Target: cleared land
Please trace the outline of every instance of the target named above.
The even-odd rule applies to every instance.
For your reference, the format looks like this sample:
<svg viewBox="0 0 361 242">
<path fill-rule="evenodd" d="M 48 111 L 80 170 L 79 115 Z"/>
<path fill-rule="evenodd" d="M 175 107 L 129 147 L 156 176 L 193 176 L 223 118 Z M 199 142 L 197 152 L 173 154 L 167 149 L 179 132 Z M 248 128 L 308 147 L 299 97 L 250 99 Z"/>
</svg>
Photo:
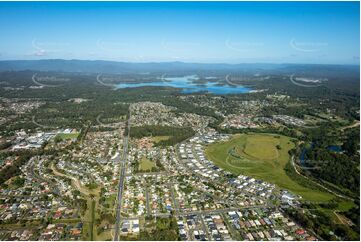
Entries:
<svg viewBox="0 0 361 242">
<path fill-rule="evenodd" d="M 58 138 L 62 140 L 77 138 L 79 135 L 79 133 L 60 133 L 56 135 L 56 138 Z"/>
<path fill-rule="evenodd" d="M 279 155 L 276 146 L 279 145 L 279 140 L 274 138 L 273 136 L 247 136 L 245 144 L 246 142 L 245 147 L 237 146 L 238 150 L 241 155 L 243 150 L 245 154 L 246 154 L 257 159 L 261 159 L 261 160 L 265 159 L 267 160 L 274 159 L 278 158 Z M 239 148 L 243 148 L 244 149 L 239 149 Z"/>
<path fill-rule="evenodd" d="M 161 141 L 167 140 L 171 137 L 169 136 L 154 136 L 153 138 L 152 136 L 152 141 L 155 143 L 159 143 Z"/>
<path fill-rule="evenodd" d="M 139 165 L 139 170 L 142 171 L 149 171 L 154 167 L 156 167 L 155 163 L 152 161 L 144 157 L 140 160 Z"/>
<path fill-rule="evenodd" d="M 288 151 L 294 147 L 294 144 L 289 137 L 272 134 L 242 134 L 234 136 L 230 141 L 212 144 L 207 147 L 205 152 L 207 157 L 217 165 L 237 175 L 242 174 L 263 180 L 275 184 L 281 188 L 287 189 L 301 196 L 306 200 L 313 201 L 326 201 L 335 197 L 331 194 L 305 187 L 293 180 L 287 175 L 284 169 L 285 165 L 289 162 L 290 158 Z"/>
</svg>

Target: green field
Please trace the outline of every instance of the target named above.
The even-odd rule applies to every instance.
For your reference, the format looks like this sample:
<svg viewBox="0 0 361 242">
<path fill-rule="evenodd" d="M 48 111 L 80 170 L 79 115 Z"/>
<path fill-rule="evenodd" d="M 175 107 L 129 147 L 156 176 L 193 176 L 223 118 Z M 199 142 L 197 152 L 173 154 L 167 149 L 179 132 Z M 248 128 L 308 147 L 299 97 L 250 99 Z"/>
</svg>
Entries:
<svg viewBox="0 0 361 242">
<path fill-rule="evenodd" d="M 236 175 L 242 174 L 266 181 L 276 185 L 280 188 L 287 189 L 301 196 L 306 200 L 313 201 L 326 201 L 335 197 L 331 194 L 317 190 L 313 190 L 298 183 L 289 177 L 284 170 L 285 165 L 289 162 L 290 158 L 288 151 L 294 147 L 294 144 L 289 137 L 271 134 L 240 134 L 232 137 L 229 141 L 212 144 L 207 147 L 205 152 L 207 157 L 217 165 L 222 168 L 231 172 Z"/>
<path fill-rule="evenodd" d="M 152 161 L 150 160 L 145 157 L 144 157 L 140 160 L 139 165 L 139 171 L 149 171 L 154 167 L 156 167 L 156 164 Z"/>
<path fill-rule="evenodd" d="M 242 155 L 242 152 L 251 157 L 262 160 L 272 160 L 278 158 L 279 155 L 276 146 L 279 145 L 279 140 L 274 138 L 273 136 L 249 136 L 245 145 L 243 146 L 236 146 L 237 148 L 238 154 Z"/>
<path fill-rule="evenodd" d="M 171 136 L 154 136 L 153 138 L 152 136 L 152 141 L 155 143 L 157 143 L 164 140 L 168 140 Z"/>
<path fill-rule="evenodd" d="M 79 133 L 60 133 L 56 135 L 56 139 L 66 140 L 69 139 L 77 138 L 79 135 Z"/>
</svg>

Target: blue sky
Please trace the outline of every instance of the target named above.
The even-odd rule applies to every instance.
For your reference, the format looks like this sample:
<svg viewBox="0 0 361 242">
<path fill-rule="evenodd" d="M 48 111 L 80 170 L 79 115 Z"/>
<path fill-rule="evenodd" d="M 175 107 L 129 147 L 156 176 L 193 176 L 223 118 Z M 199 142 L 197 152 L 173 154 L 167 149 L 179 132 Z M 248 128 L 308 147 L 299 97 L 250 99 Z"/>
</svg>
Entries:
<svg viewBox="0 0 361 242">
<path fill-rule="evenodd" d="M 73 59 L 95 59 L 140 62 L 163 61 L 248 63 L 260 62 L 267 63 L 312 63 L 359 64 L 360 47 L 359 2 L 195 2 L 65 2 L 39 3 L 23 2 L 12 3 L 0 2 L 0 60 L 17 59 L 50 59 L 54 58 Z"/>
</svg>

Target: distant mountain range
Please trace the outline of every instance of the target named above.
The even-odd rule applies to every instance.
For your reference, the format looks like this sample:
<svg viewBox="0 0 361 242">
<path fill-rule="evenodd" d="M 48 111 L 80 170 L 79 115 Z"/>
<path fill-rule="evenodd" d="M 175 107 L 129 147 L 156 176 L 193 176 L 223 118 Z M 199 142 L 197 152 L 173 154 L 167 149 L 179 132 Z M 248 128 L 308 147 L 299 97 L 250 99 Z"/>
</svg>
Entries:
<svg viewBox="0 0 361 242">
<path fill-rule="evenodd" d="M 43 60 L 14 60 L 0 61 L 0 71 L 21 71 L 25 70 L 42 71 L 82 72 L 93 73 L 106 73 L 113 74 L 139 72 L 153 72 L 176 71 L 205 71 L 209 70 L 216 71 L 235 71 L 239 70 L 246 71 L 269 70 L 273 70 L 277 69 L 282 72 L 282 70 L 291 68 L 294 69 L 309 67 L 317 68 L 322 67 L 343 68 L 345 67 L 354 69 L 360 67 L 356 66 L 321 65 L 287 64 L 266 64 L 258 63 L 250 64 L 246 63 L 242 64 L 235 64 L 213 63 L 215 64 L 199 63 L 171 62 L 160 62 L 138 63 L 110 61 L 94 60 L 74 60 L 52 59 L 45 59 Z"/>
</svg>

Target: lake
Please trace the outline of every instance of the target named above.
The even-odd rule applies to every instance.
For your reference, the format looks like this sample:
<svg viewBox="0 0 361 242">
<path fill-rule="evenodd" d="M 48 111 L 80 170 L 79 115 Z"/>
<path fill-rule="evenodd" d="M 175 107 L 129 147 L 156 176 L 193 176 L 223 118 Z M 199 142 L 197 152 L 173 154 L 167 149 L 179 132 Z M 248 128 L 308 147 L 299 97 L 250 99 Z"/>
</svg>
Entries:
<svg viewBox="0 0 361 242">
<path fill-rule="evenodd" d="M 246 87 L 240 86 L 224 85 L 220 85 L 216 82 L 211 82 L 209 81 L 201 84 L 193 82 L 198 80 L 198 77 L 194 75 L 190 76 L 166 78 L 162 80 L 154 82 L 132 83 L 121 83 L 117 85 L 117 88 L 131 88 L 149 86 L 154 86 L 169 87 L 178 88 L 182 89 L 181 93 L 191 93 L 204 92 L 221 95 L 226 94 L 231 94 L 248 93 L 253 90 Z M 206 77 L 205 80 L 211 79 L 215 79 L 212 77 Z"/>
</svg>

